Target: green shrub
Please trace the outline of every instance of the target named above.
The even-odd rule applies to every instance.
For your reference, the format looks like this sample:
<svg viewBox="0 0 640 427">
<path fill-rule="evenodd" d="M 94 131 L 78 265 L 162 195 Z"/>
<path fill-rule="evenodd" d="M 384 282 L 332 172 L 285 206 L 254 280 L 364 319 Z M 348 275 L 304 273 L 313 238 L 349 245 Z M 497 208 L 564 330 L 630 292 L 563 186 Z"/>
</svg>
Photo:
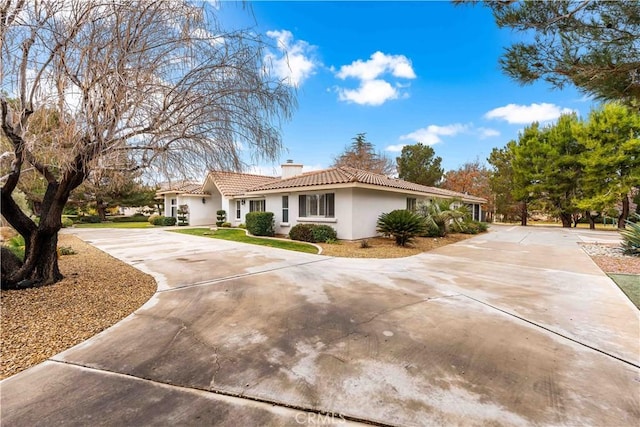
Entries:
<svg viewBox="0 0 640 427">
<path fill-rule="evenodd" d="M 76 218 L 77 221 L 81 223 L 100 223 L 101 221 L 100 217 L 97 215 L 88 215 L 86 216 L 81 216 Z"/>
<path fill-rule="evenodd" d="M 634 214 L 629 218 L 631 219 L 625 221 L 626 225 L 625 229 L 620 231 L 622 238 L 622 247 L 625 253 L 631 255 L 636 256 L 640 256 L 640 215 Z"/>
<path fill-rule="evenodd" d="M 223 222 L 221 225 L 221 227 L 228 228 L 232 227 L 232 224 L 229 222 Z"/>
<path fill-rule="evenodd" d="M 337 233 L 335 229 L 328 225 L 318 225 L 314 224 L 312 227 L 312 231 L 314 242 L 324 243 L 330 240 L 337 240 Z"/>
<path fill-rule="evenodd" d="M 117 223 L 147 222 L 150 219 L 142 214 L 135 214 L 132 216 L 116 217 L 112 217 L 111 220 L 112 222 Z"/>
<path fill-rule="evenodd" d="M 150 224 L 155 225 L 156 225 L 155 223 L 156 219 L 160 217 L 162 215 L 155 214 L 153 214 L 147 219 Z"/>
<path fill-rule="evenodd" d="M 461 232 L 463 227 L 462 225 L 465 220 L 470 220 L 470 212 L 466 206 L 453 207 L 460 203 L 459 199 L 435 199 L 424 202 L 418 202 L 416 209 L 417 213 L 424 218 L 426 228 L 422 235 L 426 237 L 445 237 L 449 231 L 457 232 Z"/>
<path fill-rule="evenodd" d="M 61 246 L 59 247 L 58 248 L 58 254 L 61 255 L 74 255 L 78 253 L 71 247 L 69 246 Z"/>
<path fill-rule="evenodd" d="M 217 218 L 216 225 L 218 227 L 225 226 L 223 225 L 226 221 L 226 211 L 224 210 L 220 210 L 216 211 Z"/>
<path fill-rule="evenodd" d="M 459 232 L 463 234 L 478 234 L 487 231 L 488 227 L 486 223 L 475 221 L 466 221 L 461 224 Z"/>
<path fill-rule="evenodd" d="M 5 245 L 12 253 L 18 257 L 20 261 L 24 260 L 25 250 L 25 242 L 23 236 L 17 235 L 6 241 Z"/>
<path fill-rule="evenodd" d="M 152 224 L 155 226 L 174 226 L 178 220 L 174 217 L 157 216 L 153 221 Z"/>
<path fill-rule="evenodd" d="M 313 225 L 311 224 L 298 224 L 291 228 L 289 234 L 289 238 L 292 240 L 302 241 L 309 242 L 314 242 Z"/>
<path fill-rule="evenodd" d="M 252 235 L 257 236 L 273 236 L 275 232 L 274 214 L 271 212 L 250 212 L 246 214 L 246 228 Z"/>
<path fill-rule="evenodd" d="M 384 213 L 379 216 L 377 223 L 377 231 L 385 235 L 394 236 L 397 246 L 405 246 L 413 240 L 417 236 L 423 233 L 425 229 L 425 221 L 421 216 L 407 210 L 395 210 L 388 213 Z"/>
<path fill-rule="evenodd" d="M 189 208 L 187 204 L 181 204 L 183 205 L 179 205 L 179 207 L 177 211 L 177 221 L 179 226 L 184 226 L 189 225 L 188 214 L 189 216 Z"/>
<path fill-rule="evenodd" d="M 427 222 L 425 226 L 425 230 L 419 235 L 422 237 L 441 237 L 442 235 L 442 229 L 436 224 L 432 222 Z"/>
<path fill-rule="evenodd" d="M 164 219 L 162 225 L 165 226 L 172 226 L 176 225 L 177 219 L 174 217 L 164 217 Z"/>
<path fill-rule="evenodd" d="M 246 229 L 247 228 L 246 225 L 247 224 L 241 223 L 238 226 L 238 228 L 242 229 Z"/>
<path fill-rule="evenodd" d="M 330 226 L 322 224 L 298 224 L 292 228 L 289 233 L 289 239 L 294 240 L 316 243 L 332 243 L 337 242 L 337 231 Z"/>
<path fill-rule="evenodd" d="M 73 225 L 73 221 L 69 218 L 65 216 L 61 219 L 62 228 L 66 228 L 74 226 Z"/>
<path fill-rule="evenodd" d="M 70 215 L 77 216 L 78 214 L 78 208 L 73 206 L 65 205 L 65 207 L 63 209 L 63 215 Z"/>
</svg>

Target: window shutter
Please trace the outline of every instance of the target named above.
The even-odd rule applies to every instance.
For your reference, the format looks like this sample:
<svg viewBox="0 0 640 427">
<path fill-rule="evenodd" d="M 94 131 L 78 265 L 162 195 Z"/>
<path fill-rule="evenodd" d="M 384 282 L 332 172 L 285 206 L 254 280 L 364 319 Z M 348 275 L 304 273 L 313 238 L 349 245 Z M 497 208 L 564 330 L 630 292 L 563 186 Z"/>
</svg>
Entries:
<svg viewBox="0 0 640 427">
<path fill-rule="evenodd" d="M 306 196 L 304 195 L 300 195 L 298 196 L 299 202 L 299 217 L 305 217 L 307 216 L 306 211 Z"/>
<path fill-rule="evenodd" d="M 335 217 L 335 194 L 333 193 L 328 193 L 325 195 L 326 207 L 326 217 L 332 218 Z"/>
</svg>

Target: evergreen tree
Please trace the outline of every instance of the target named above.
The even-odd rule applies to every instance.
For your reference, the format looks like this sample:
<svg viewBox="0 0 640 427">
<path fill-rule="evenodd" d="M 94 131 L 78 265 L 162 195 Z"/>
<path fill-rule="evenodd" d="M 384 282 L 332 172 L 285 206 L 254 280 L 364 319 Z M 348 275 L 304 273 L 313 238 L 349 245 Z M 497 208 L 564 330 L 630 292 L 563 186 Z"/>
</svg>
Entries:
<svg viewBox="0 0 640 427">
<path fill-rule="evenodd" d="M 582 183 L 583 194 L 577 204 L 581 209 L 602 211 L 620 204 L 618 223 L 619 228 L 625 228 L 625 221 L 629 215 L 629 195 L 632 189 L 640 184 L 640 114 L 629 108 L 617 103 L 611 103 L 591 112 L 586 123 L 575 128 L 578 140 L 584 145 L 584 152 L 579 160 L 584 168 Z"/>
<path fill-rule="evenodd" d="M 399 178 L 411 182 L 428 186 L 434 186 L 438 185 L 442 178 L 444 172 L 441 166 L 442 158 L 438 156 L 435 156 L 435 152 L 432 147 L 420 143 L 412 145 L 407 145 L 402 148 L 401 155 L 396 159 L 398 174 Z"/>
<path fill-rule="evenodd" d="M 636 0 L 620 0 L 616 1 L 600 0 L 583 1 L 549 0 L 545 1 L 500 1 L 484 2 L 492 11 L 499 27 L 512 29 L 524 33 L 527 41 L 518 42 L 507 48 L 499 63 L 505 73 L 523 85 L 542 79 L 560 89 L 567 84 L 572 84 L 584 93 L 603 100 L 619 100 L 640 109 L 640 3 Z"/>
<path fill-rule="evenodd" d="M 516 141 L 511 140 L 504 148 L 494 148 L 491 153 L 488 159 L 488 163 L 492 166 L 492 170 L 490 171 L 489 184 L 494 200 L 495 206 L 495 214 L 500 215 L 503 220 L 510 221 L 520 217 L 522 213 L 521 205 L 513 198 L 512 191 L 514 184 L 513 159 Z"/>
</svg>

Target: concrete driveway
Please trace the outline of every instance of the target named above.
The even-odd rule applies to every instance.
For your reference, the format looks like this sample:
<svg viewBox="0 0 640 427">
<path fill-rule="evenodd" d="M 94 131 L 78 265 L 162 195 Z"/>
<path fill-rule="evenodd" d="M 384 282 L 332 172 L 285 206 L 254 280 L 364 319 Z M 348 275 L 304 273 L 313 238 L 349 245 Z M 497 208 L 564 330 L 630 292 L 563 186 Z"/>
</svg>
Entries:
<svg viewBox="0 0 640 427">
<path fill-rule="evenodd" d="M 493 226 L 490 233 L 414 257 L 391 260 L 362 260 L 333 258 L 182 235 L 159 230 L 76 230 L 72 232 L 103 250 L 155 276 L 160 289 L 147 304 L 117 325 L 44 363 L 1 382 L 2 425 L 227 425 L 231 426 L 363 424 L 416 426 L 429 425 L 637 425 L 640 421 L 640 319 L 638 311 L 580 248 L 577 242 L 617 240 L 616 234 L 575 230 Z"/>
</svg>

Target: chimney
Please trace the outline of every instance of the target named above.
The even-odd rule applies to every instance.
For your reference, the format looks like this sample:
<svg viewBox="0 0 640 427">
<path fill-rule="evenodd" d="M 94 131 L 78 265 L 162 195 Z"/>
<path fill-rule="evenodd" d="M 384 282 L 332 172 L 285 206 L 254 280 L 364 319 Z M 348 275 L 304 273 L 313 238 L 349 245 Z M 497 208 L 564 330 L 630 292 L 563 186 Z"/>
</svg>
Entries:
<svg viewBox="0 0 640 427">
<path fill-rule="evenodd" d="M 282 179 L 285 179 L 297 176 L 302 174 L 303 164 L 297 164 L 293 163 L 293 160 L 288 159 L 286 163 L 281 165 L 282 169 Z"/>
</svg>

